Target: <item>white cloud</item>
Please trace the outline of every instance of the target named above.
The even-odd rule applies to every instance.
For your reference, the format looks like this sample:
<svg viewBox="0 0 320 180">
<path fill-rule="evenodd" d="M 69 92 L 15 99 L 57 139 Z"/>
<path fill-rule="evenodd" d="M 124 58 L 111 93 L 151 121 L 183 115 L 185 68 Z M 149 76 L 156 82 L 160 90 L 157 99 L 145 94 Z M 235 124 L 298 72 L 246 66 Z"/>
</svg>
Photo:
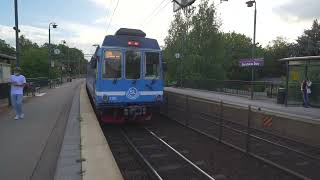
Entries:
<svg viewBox="0 0 320 180">
<path fill-rule="evenodd" d="M 114 1 L 117 1 L 115 0 L 88 0 L 97 6 L 98 7 L 104 9 L 108 9 Z"/>
<path fill-rule="evenodd" d="M 88 0 L 97 6 L 98 11 L 102 7 L 106 15 L 93 19 L 91 24 L 83 24 L 76 22 L 70 22 L 66 20 L 55 20 L 59 25 L 58 29 L 52 30 L 52 43 L 61 43 L 61 40 L 66 40 L 69 46 L 80 48 L 87 54 L 93 52 L 92 44 L 101 44 L 105 35 L 112 34 L 121 27 L 141 29 L 146 32 L 147 37 L 158 39 L 160 45 L 164 45 L 164 39 L 167 35 L 170 23 L 173 19 L 172 4 L 170 0 L 167 0 L 156 10 L 162 0 L 120 0 L 118 7 L 114 15 L 110 28 L 107 33 L 107 26 L 110 21 L 112 13 L 116 5 L 117 0 Z M 264 45 L 278 36 L 283 36 L 292 41 L 302 34 L 303 30 L 311 26 L 311 21 L 292 21 L 286 20 L 273 11 L 276 7 L 280 7 L 284 4 L 293 0 L 263 1 L 257 0 L 258 13 L 257 20 L 257 41 Z M 246 35 L 252 38 L 253 30 L 253 8 L 246 7 L 245 1 L 230 0 L 218 6 L 218 14 L 222 22 L 222 30 L 226 32 L 231 31 L 235 31 Z M 37 27 L 25 25 L 20 25 L 21 33 L 36 43 L 42 44 L 48 41 L 48 34 L 47 25 L 38 23 Z M 12 45 L 15 46 L 14 30 L 8 26 L 0 25 L 0 38 L 4 39 Z M 217 4 L 221 0 L 215 0 Z M 146 24 L 150 18 L 152 20 Z M 199 0 L 195 5 L 201 1 Z"/>
<path fill-rule="evenodd" d="M 264 45 L 268 44 L 268 42 L 274 40 L 278 36 L 282 36 L 287 38 L 291 41 L 293 41 L 302 34 L 304 29 L 309 28 L 312 22 L 310 21 L 303 21 L 297 22 L 287 20 L 282 18 L 274 12 L 274 8 L 281 6 L 286 3 L 294 0 L 280 0 L 276 1 L 257 1 L 257 42 Z M 254 9 L 246 7 L 245 1 L 231 1 L 231 0 L 220 5 L 218 9 L 223 23 L 222 30 L 226 32 L 233 31 L 244 34 L 250 37 L 253 37 L 253 21 Z"/>
<path fill-rule="evenodd" d="M 152 0 L 154 1 L 146 0 L 130 1 L 120 0 L 117 10 L 112 18 L 112 22 L 108 30 L 108 34 L 114 34 L 115 31 L 121 27 L 141 29 L 146 32 L 147 36 L 157 39 L 161 45 L 165 44 L 163 40 L 167 33 L 171 20 L 173 19 L 172 4 L 170 0 L 168 0 L 161 4 L 160 8 L 157 8 L 162 0 Z M 116 5 L 117 0 L 113 0 L 112 5 L 109 10 L 108 16 L 98 17 L 94 22 L 97 24 L 104 25 L 103 28 L 107 27 L 109 23 L 114 9 Z M 102 4 L 106 2 L 102 0 L 89 0 L 97 4 Z M 158 10 L 156 14 L 152 12 Z M 151 17 L 149 16 L 155 14 Z M 146 25 L 145 23 L 149 21 Z M 148 20 L 151 19 L 151 21 Z"/>
<path fill-rule="evenodd" d="M 274 8 L 274 12 L 280 15 L 284 20 L 299 21 L 309 20 L 313 20 L 317 18 L 320 18 L 320 13 L 319 9 L 320 5 L 320 1 L 318 0 L 292 0 L 284 3 L 279 6 Z"/>
<path fill-rule="evenodd" d="M 83 50 L 83 52 L 87 54 L 93 51 L 92 45 L 96 43 L 100 43 L 105 36 L 105 32 L 101 29 L 92 27 L 88 25 L 84 25 L 70 22 L 65 22 L 61 21 L 59 24 L 61 28 L 55 29 L 51 31 L 51 39 L 52 43 L 59 44 L 62 40 L 66 40 L 68 46 L 72 47 L 76 47 Z M 21 31 L 19 35 L 25 35 L 28 39 L 41 45 L 48 42 L 48 28 L 43 28 L 35 27 L 31 26 L 21 25 L 19 28 Z M 12 27 L 0 25 L 0 38 L 6 40 L 11 46 L 15 47 L 15 32 Z"/>
</svg>

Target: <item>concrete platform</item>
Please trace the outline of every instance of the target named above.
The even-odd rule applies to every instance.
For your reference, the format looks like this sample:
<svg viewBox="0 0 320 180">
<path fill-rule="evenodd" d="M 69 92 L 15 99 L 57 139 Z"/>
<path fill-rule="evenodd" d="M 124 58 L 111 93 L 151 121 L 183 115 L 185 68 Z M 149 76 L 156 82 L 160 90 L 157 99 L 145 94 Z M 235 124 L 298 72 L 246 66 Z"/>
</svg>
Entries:
<svg viewBox="0 0 320 180">
<path fill-rule="evenodd" d="M 170 111 L 166 112 L 169 117 L 173 117 L 175 119 L 190 119 L 193 123 L 197 123 L 197 119 L 192 118 L 194 112 L 215 116 L 222 116 L 226 119 L 242 125 L 247 126 L 249 120 L 250 118 L 250 127 L 270 132 L 271 133 L 313 146 L 320 147 L 320 109 L 313 108 L 293 107 L 287 107 L 267 101 L 259 100 L 251 100 L 247 98 L 212 92 L 193 89 L 184 89 L 168 87 L 165 90 L 165 95 L 168 102 L 166 104 L 179 110 Z M 248 107 L 250 105 L 253 107 L 249 114 Z M 220 101 L 223 102 L 221 107 Z"/>
<path fill-rule="evenodd" d="M 263 111 L 267 111 L 280 116 L 288 117 L 299 120 L 320 124 L 320 108 L 307 108 L 296 106 L 290 106 L 286 107 L 283 105 L 277 104 L 272 101 L 258 100 L 252 100 L 245 97 L 242 97 L 213 92 L 209 91 L 193 89 L 186 88 L 186 89 L 167 87 L 166 86 L 165 91 L 191 96 L 198 97 L 219 102 L 222 101 L 226 103 L 244 107 L 246 107 L 249 105 L 253 106 L 253 108 L 259 108 Z"/>
<path fill-rule="evenodd" d="M 83 180 L 122 180 L 123 178 L 119 169 L 116 163 L 112 153 L 101 129 L 92 107 L 89 100 L 86 90 L 85 86 L 82 86 L 80 94 L 80 112 L 81 124 L 80 122 L 81 130 L 81 158 L 83 159 L 82 164 Z"/>
<path fill-rule="evenodd" d="M 23 107 L 25 115 L 25 118 L 21 120 L 14 120 L 14 113 L 9 107 L 1 107 L 0 116 L 0 179 L 3 180 L 48 180 L 53 179 L 54 175 L 66 124 L 75 93 L 80 86 L 81 80 L 77 80 L 73 82 L 64 84 L 58 89 L 48 89 L 40 96 L 25 98 Z"/>
<path fill-rule="evenodd" d="M 57 164 L 54 180 L 82 180 L 81 171 L 81 163 L 80 140 L 80 123 L 79 119 L 80 115 L 80 87 L 75 92 L 71 109 L 69 115 L 68 121 L 65 130 L 62 146 L 60 152 L 59 158 Z"/>
</svg>

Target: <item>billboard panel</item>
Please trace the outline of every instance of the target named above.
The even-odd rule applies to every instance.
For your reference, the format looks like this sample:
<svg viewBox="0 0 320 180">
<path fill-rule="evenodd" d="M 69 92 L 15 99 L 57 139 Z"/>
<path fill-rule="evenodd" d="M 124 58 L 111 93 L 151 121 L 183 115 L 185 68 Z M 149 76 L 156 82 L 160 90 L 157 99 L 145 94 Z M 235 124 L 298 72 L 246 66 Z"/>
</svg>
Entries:
<svg viewBox="0 0 320 180">
<path fill-rule="evenodd" d="M 173 0 L 173 11 L 175 12 L 181 9 L 182 8 L 192 5 L 195 1 L 196 0 Z"/>
</svg>

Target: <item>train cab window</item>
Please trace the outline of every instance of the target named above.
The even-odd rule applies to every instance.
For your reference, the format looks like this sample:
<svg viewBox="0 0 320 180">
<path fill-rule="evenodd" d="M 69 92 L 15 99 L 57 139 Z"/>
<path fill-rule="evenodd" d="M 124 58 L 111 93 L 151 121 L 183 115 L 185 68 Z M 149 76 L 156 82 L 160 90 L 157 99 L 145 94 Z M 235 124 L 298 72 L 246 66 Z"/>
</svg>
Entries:
<svg viewBox="0 0 320 180">
<path fill-rule="evenodd" d="M 141 53 L 139 51 L 129 50 L 130 51 L 126 51 L 126 62 L 125 69 L 126 79 L 140 79 L 141 63 Z"/>
<path fill-rule="evenodd" d="M 145 78 L 160 78 L 160 58 L 159 53 L 155 52 L 146 52 L 145 55 Z"/>
<path fill-rule="evenodd" d="M 105 54 L 103 70 L 103 78 L 120 78 L 121 76 L 121 69 L 122 65 L 121 60 L 121 51 L 113 50 L 109 50 L 105 51 Z"/>
</svg>

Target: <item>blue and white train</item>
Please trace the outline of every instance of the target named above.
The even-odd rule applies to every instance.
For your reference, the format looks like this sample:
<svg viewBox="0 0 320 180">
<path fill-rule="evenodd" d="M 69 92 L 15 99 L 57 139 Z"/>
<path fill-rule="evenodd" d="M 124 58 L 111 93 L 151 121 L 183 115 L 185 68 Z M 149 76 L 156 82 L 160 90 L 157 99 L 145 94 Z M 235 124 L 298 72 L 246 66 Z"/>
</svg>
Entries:
<svg viewBox="0 0 320 180">
<path fill-rule="evenodd" d="M 100 120 L 104 123 L 122 123 L 128 121 L 143 121 L 151 119 L 153 108 L 160 105 L 163 100 L 163 72 L 164 66 L 160 47 L 155 39 L 146 38 L 146 34 L 142 30 L 121 28 L 117 31 L 115 35 L 109 35 L 105 37 L 102 46 L 98 47 L 88 66 L 87 73 L 87 79 L 86 83 L 88 93 L 94 105 L 95 110 L 99 115 Z"/>
</svg>

